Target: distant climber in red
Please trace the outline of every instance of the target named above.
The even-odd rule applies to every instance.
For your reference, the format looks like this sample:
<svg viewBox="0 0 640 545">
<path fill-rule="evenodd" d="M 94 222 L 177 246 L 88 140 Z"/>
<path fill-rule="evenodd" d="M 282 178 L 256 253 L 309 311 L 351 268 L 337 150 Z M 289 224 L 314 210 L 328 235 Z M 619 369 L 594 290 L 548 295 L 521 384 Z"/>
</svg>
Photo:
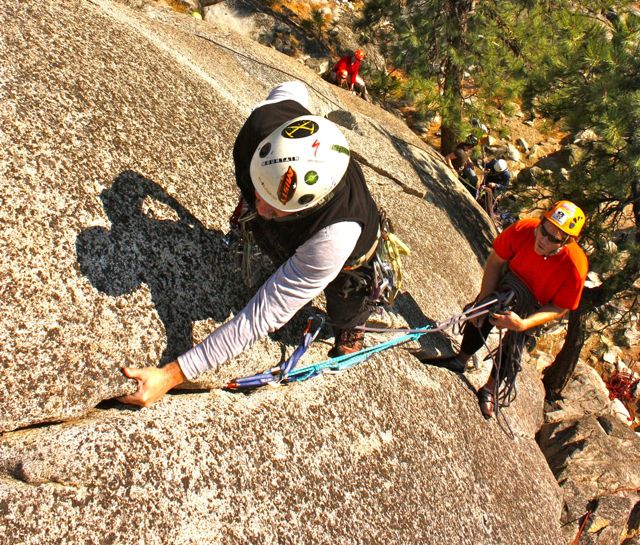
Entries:
<svg viewBox="0 0 640 545">
<path fill-rule="evenodd" d="M 361 62 L 365 57 L 365 52 L 361 49 L 357 49 L 351 54 L 343 56 L 334 66 L 330 74 L 331 80 L 339 86 L 348 88 L 351 91 L 359 95 L 366 100 L 368 99 L 368 94 L 365 83 L 359 74 Z"/>
</svg>

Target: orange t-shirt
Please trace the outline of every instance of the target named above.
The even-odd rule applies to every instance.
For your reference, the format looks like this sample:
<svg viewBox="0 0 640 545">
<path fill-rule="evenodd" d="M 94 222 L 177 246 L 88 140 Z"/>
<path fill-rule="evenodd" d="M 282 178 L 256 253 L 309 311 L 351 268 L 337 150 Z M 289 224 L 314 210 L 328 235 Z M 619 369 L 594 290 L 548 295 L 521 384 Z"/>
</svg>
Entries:
<svg viewBox="0 0 640 545">
<path fill-rule="evenodd" d="M 507 260 L 510 270 L 527 285 L 541 306 L 550 303 L 560 308 L 574 310 L 579 304 L 588 269 L 587 257 L 577 243 L 572 242 L 562 247 L 556 255 L 546 257 L 539 255 L 534 251 L 536 227 L 540 224 L 540 219 L 524 219 L 506 229 L 494 240 L 493 249 L 500 258 Z"/>
</svg>

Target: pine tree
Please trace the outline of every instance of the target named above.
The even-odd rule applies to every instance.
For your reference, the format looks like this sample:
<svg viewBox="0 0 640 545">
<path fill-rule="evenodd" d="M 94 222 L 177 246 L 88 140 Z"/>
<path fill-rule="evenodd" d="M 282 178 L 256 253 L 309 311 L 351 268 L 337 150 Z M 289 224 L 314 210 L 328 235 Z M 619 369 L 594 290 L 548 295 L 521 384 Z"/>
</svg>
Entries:
<svg viewBox="0 0 640 545">
<path fill-rule="evenodd" d="M 406 77 L 402 84 L 403 92 L 423 114 L 438 112 L 442 116 L 441 135 L 441 152 L 446 155 L 469 130 L 466 120 L 473 117 L 489 119 L 495 117 L 495 111 L 513 100 L 522 86 L 514 74 L 523 73 L 520 44 L 510 29 L 523 14 L 523 7 L 517 2 L 482 2 L 478 0 L 405 0 L 401 2 L 386 0 L 366 0 L 361 25 L 378 44 L 393 66 L 403 71 Z"/>
<path fill-rule="evenodd" d="M 401 0 L 366 0 L 362 23 L 393 65 L 407 74 L 401 90 L 424 111 L 436 111 L 442 115 L 442 154 L 448 153 L 467 130 L 466 119 L 477 116 L 490 122 L 500 109 L 509 115 L 510 106 L 524 97 L 526 107 L 562 124 L 572 135 L 589 128 L 596 136 L 583 147 L 583 153 L 568 175 L 555 177 L 544 182 L 542 206 L 553 200 L 569 199 L 583 207 L 589 219 L 583 235 L 583 245 L 590 249 L 591 269 L 600 273 L 604 281 L 601 286 L 585 290 L 580 308 L 570 314 L 566 342 L 544 379 L 549 393 L 560 391 L 572 372 L 584 343 L 586 318 L 598 313 L 603 320 L 608 301 L 634 291 L 640 271 L 640 58 L 640 11 L 631 0 L 618 0 L 613 8 L 608 0 L 461 0 Z M 611 242 L 619 237 L 623 221 L 631 221 L 633 227 L 619 252 L 610 252 Z M 536 203 L 523 201 L 523 206 L 529 209 Z"/>
<path fill-rule="evenodd" d="M 583 2 L 579 8 L 569 2 L 549 20 L 555 39 L 556 47 L 541 54 L 527 90 L 530 103 L 545 115 L 561 121 L 572 135 L 589 128 L 594 135 L 567 179 L 555 178 L 545 184 L 553 199 L 567 198 L 582 206 L 588 218 L 583 240 L 586 247 L 593 250 L 589 257 L 592 270 L 598 271 L 604 280 L 601 286 L 585 290 L 580 308 L 570 314 L 568 335 L 565 344 L 545 378 L 545 384 L 549 393 L 558 393 L 566 383 L 576 363 L 584 341 L 585 318 L 594 313 L 605 319 L 606 304 L 621 295 L 636 292 L 636 300 L 630 311 L 637 313 L 637 289 L 633 285 L 640 273 L 640 113 L 640 14 L 618 3 L 617 12 L 596 2 L 589 4 Z M 631 223 L 626 241 L 621 238 L 623 222 Z M 620 251 L 611 252 L 611 242 L 621 242 Z M 618 326 L 623 327 L 627 322 L 623 320 Z"/>
</svg>

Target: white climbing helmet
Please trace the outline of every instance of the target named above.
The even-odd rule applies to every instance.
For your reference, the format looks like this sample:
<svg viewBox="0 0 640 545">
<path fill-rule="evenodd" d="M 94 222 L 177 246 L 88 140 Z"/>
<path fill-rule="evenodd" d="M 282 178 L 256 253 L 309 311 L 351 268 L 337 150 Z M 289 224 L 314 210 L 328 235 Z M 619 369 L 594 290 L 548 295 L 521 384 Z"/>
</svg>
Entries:
<svg viewBox="0 0 640 545">
<path fill-rule="evenodd" d="M 319 116 L 305 115 L 288 121 L 276 129 L 258 145 L 250 163 L 250 174 L 255 190 L 264 201 L 275 209 L 286 212 L 297 212 L 320 205 L 328 200 L 345 173 L 349 163 L 350 154 L 348 142 L 343 134 L 333 122 Z"/>
<path fill-rule="evenodd" d="M 504 159 L 500 159 L 495 162 L 494 167 L 495 172 L 504 172 L 507 168 L 507 163 Z"/>
</svg>

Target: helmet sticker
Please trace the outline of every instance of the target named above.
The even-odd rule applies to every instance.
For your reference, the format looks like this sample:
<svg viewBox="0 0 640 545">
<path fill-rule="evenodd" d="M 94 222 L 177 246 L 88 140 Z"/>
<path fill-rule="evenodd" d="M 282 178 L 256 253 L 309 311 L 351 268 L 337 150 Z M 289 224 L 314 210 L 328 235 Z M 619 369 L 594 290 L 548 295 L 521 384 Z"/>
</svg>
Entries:
<svg viewBox="0 0 640 545">
<path fill-rule="evenodd" d="M 288 157 L 276 158 L 265 161 L 262 161 L 261 164 L 263 166 L 282 163 L 287 162 L 295 162 L 299 160 L 299 157 L 295 156 L 293 157 Z"/>
<path fill-rule="evenodd" d="M 320 141 L 316 139 L 312 145 L 312 146 L 314 149 L 314 157 L 317 157 L 317 153 L 320 145 Z"/>
<path fill-rule="evenodd" d="M 263 158 L 267 156 L 271 150 L 271 145 L 268 141 L 265 145 L 263 145 L 259 152 L 260 159 L 261 158 Z"/>
<path fill-rule="evenodd" d="M 304 179 L 305 183 L 309 185 L 313 185 L 318 181 L 319 177 L 316 171 L 310 171 L 305 174 Z"/>
<path fill-rule="evenodd" d="M 558 223 L 558 224 L 563 225 L 568 218 L 568 217 L 564 210 L 558 209 L 552 214 L 551 218 Z"/>
<path fill-rule="evenodd" d="M 289 166 L 287 170 L 281 178 L 277 193 L 279 201 L 283 204 L 287 204 L 292 198 L 297 187 L 297 173 Z"/>
<path fill-rule="evenodd" d="M 309 203 L 314 199 L 314 195 L 312 194 L 308 194 L 304 195 L 298 199 L 298 203 L 301 205 L 305 205 Z"/>
<path fill-rule="evenodd" d="M 281 134 L 284 138 L 293 139 L 304 138 L 313 135 L 318 131 L 319 127 L 317 123 L 309 119 L 299 119 L 301 120 L 294 121 L 282 130 Z"/>
<path fill-rule="evenodd" d="M 563 226 L 566 221 L 572 218 L 575 213 L 575 209 L 570 209 L 572 208 L 566 204 L 568 203 L 564 203 L 555 210 L 551 216 L 551 219 L 555 221 L 560 225 Z"/>
<path fill-rule="evenodd" d="M 350 155 L 349 149 L 346 147 L 336 144 L 331 145 L 331 150 L 348 155 Z"/>
</svg>

